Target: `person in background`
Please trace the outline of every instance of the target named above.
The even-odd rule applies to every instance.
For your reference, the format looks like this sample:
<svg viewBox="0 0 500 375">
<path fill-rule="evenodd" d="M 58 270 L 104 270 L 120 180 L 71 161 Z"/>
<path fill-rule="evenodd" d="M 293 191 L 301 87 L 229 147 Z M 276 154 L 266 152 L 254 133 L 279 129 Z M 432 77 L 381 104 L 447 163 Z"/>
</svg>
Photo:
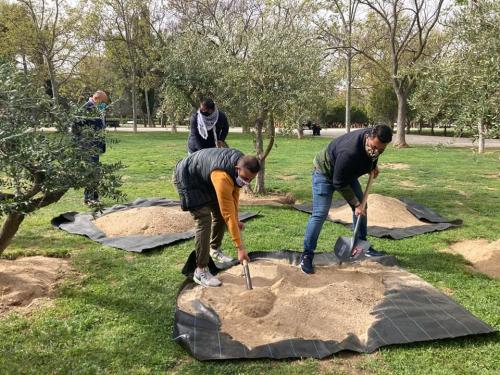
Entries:
<svg viewBox="0 0 500 375">
<path fill-rule="evenodd" d="M 314 169 L 312 177 L 313 211 L 306 228 L 304 239 L 303 252 L 300 265 L 303 272 L 310 274 L 314 272 L 313 263 L 314 253 L 319 235 L 331 207 L 332 198 L 334 191 L 338 190 L 350 206 L 353 212 L 353 229 L 358 219 L 362 220 L 360 224 L 358 238 L 366 241 L 367 231 L 367 221 L 366 210 L 361 210 L 361 202 L 363 198 L 363 192 L 358 179 L 362 175 L 373 172 L 375 179 L 379 173 L 377 165 L 378 159 L 392 139 L 392 129 L 385 125 L 378 125 L 372 128 L 352 131 L 333 140 L 315 156 L 313 163 Z M 383 255 L 370 247 L 365 256 L 378 256 Z"/>
<path fill-rule="evenodd" d="M 190 154 L 202 149 L 227 147 L 225 142 L 229 129 L 228 121 L 225 113 L 219 110 L 212 99 L 206 98 L 200 102 L 199 110 L 192 115 L 190 121 L 190 133 L 188 139 L 188 153 Z"/>
<path fill-rule="evenodd" d="M 106 151 L 105 134 L 104 135 L 105 125 L 105 111 L 106 107 L 109 103 L 109 98 L 103 90 L 99 90 L 94 93 L 82 107 L 85 116 L 80 116 L 74 125 L 72 129 L 75 138 L 79 146 L 87 150 L 91 148 L 92 152 L 90 161 L 95 164 L 99 164 L 100 155 Z M 99 194 L 96 186 L 89 186 L 84 189 L 84 203 L 88 205 L 96 205 L 99 201 Z M 93 132 L 94 136 L 91 141 L 83 141 L 83 133 L 89 131 Z"/>
<path fill-rule="evenodd" d="M 240 234 L 245 225 L 239 221 L 239 189 L 249 184 L 255 177 L 260 170 L 260 163 L 255 156 L 246 156 L 238 150 L 227 148 L 213 148 L 201 150 L 192 154 L 178 162 L 175 169 L 173 181 L 179 194 L 182 210 L 190 212 L 195 221 L 195 237 L 196 269 L 192 280 L 203 286 L 217 287 L 221 285 L 221 281 L 211 274 L 208 268 L 209 255 L 217 262 L 231 261 L 233 259 L 224 255 L 220 249 L 226 226 L 230 234 L 237 251 L 239 261 L 249 260 L 247 252 Z"/>
</svg>

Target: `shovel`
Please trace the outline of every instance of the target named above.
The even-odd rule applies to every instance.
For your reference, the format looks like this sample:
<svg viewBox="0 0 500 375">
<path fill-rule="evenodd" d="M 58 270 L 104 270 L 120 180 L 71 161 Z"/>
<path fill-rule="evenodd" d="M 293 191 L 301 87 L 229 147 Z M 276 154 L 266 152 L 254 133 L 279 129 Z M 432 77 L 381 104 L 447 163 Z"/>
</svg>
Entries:
<svg viewBox="0 0 500 375">
<path fill-rule="evenodd" d="M 360 218 L 358 217 L 353 234 L 351 238 L 344 236 L 339 237 L 336 242 L 334 246 L 334 253 L 339 260 L 339 265 L 342 265 L 343 262 L 350 261 L 352 256 L 352 252 L 356 245 L 363 250 L 360 252 L 363 253 L 368 250 L 371 246 L 369 242 L 362 240 L 356 240 L 360 222 Z M 368 198 L 368 194 L 373 180 L 373 171 L 369 176 L 369 177 L 363 198 L 361 205 L 361 208 L 364 209 Z"/>
<path fill-rule="evenodd" d="M 243 269 L 245 280 L 245 285 L 247 290 L 251 290 L 253 289 L 252 284 L 249 268 L 247 260 L 243 260 L 242 266 L 243 264 Z"/>
</svg>

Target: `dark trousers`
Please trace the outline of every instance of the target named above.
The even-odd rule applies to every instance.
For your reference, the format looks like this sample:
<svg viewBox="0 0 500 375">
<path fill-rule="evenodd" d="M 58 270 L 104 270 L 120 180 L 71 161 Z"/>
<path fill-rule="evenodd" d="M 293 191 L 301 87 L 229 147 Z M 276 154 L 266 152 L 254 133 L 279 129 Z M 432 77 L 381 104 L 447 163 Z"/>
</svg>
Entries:
<svg viewBox="0 0 500 375">
<path fill-rule="evenodd" d="M 97 188 L 94 184 L 92 185 L 88 185 L 84 190 L 84 201 L 88 201 L 92 200 L 97 201 L 99 197 L 98 194 Z M 95 154 L 97 155 L 92 155 L 90 161 L 94 164 L 98 164 L 99 162 L 99 154 Z"/>
<path fill-rule="evenodd" d="M 220 248 L 223 238 L 226 225 L 224 219 L 221 214 L 218 204 L 216 203 L 190 212 L 195 221 L 195 249 L 197 266 L 201 268 L 205 267 L 208 265 L 210 253 L 210 248 L 216 249 Z"/>
</svg>

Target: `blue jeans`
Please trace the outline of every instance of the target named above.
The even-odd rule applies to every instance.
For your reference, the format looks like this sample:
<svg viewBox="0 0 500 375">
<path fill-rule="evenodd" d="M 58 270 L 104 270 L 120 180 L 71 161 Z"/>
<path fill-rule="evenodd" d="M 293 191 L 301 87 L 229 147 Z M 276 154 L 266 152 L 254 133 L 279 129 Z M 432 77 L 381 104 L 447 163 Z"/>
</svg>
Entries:
<svg viewBox="0 0 500 375">
<path fill-rule="evenodd" d="M 332 197 L 335 190 L 330 179 L 317 170 L 314 170 L 312 176 L 312 187 L 313 203 L 312 214 L 308 221 L 304 238 L 304 253 L 313 253 L 317 246 L 317 241 L 322 228 L 323 224 L 328 216 L 332 201 Z M 366 240 L 367 232 L 367 216 L 362 216 L 357 238 L 362 240 Z M 358 180 L 356 180 L 350 185 L 359 201 L 362 201 L 363 193 L 361 186 Z M 353 231 L 356 224 L 358 217 L 354 215 L 354 207 L 350 206 L 353 212 Z"/>
</svg>

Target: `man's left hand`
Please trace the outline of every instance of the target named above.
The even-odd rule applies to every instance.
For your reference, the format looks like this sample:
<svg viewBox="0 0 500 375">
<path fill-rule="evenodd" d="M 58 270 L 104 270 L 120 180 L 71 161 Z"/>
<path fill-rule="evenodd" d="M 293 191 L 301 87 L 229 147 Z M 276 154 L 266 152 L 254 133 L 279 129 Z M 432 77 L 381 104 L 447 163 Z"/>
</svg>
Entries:
<svg viewBox="0 0 500 375">
<path fill-rule="evenodd" d="M 243 231 L 245 227 L 245 224 L 243 222 L 239 221 L 238 224 L 238 228 L 239 226 L 240 231 Z"/>
<path fill-rule="evenodd" d="M 377 178 L 379 174 L 379 171 L 378 166 L 376 166 L 373 171 L 374 178 Z"/>
</svg>

